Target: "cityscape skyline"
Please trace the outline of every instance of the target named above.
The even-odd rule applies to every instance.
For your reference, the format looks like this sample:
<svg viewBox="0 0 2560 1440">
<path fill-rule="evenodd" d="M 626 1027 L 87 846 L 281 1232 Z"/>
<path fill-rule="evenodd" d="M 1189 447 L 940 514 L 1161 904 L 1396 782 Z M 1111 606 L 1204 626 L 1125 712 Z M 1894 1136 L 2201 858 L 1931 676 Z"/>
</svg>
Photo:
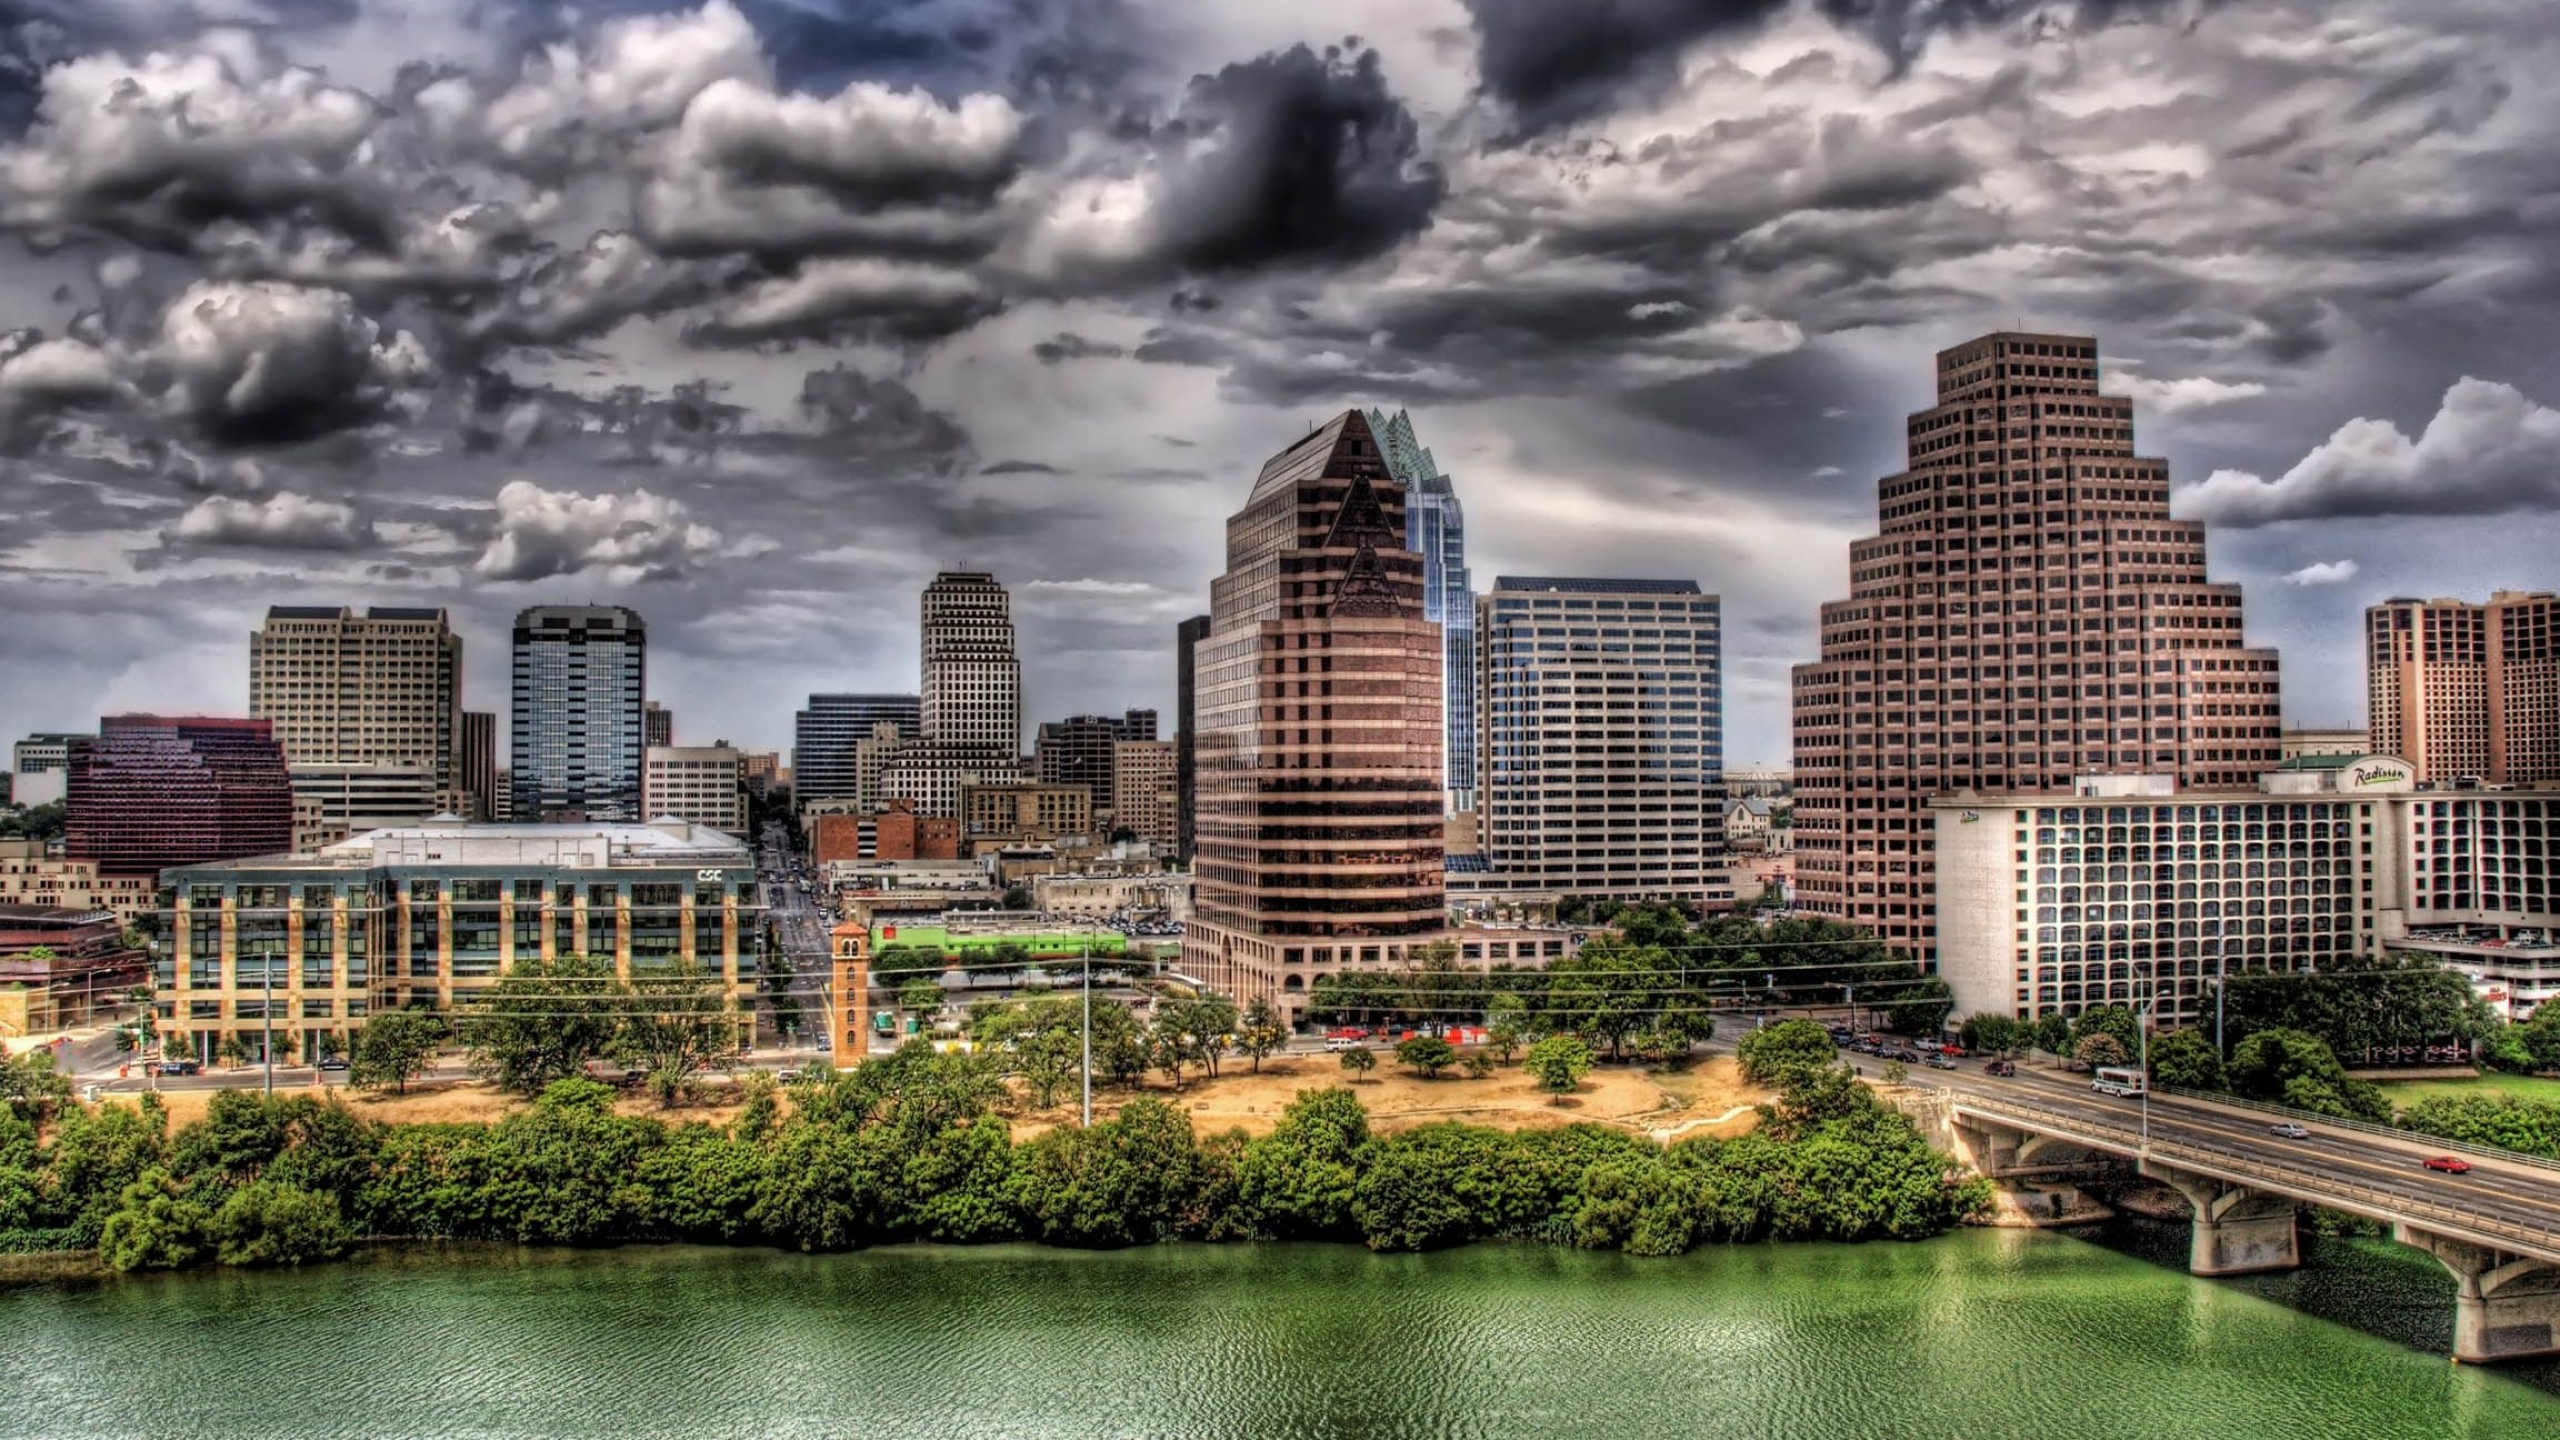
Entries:
<svg viewBox="0 0 2560 1440">
<path fill-rule="evenodd" d="M 2040 26 L 2005 6 L 1886 35 L 1800 5 L 1628 11 L 1621 39 L 1545 68 L 1527 10 L 1484 4 L 1204 7 L 1178 25 L 1036 4 L 992 46 L 960 44 L 962 5 L 923 7 L 898 48 L 818 17 L 783 38 L 769 6 L 439 8 L 368 1 L 290 26 L 219 35 L 197 13 L 78 20 L 0 73 L 0 227 L 44 243 L 0 262 L 0 499 L 22 523 L 0 562 L 20 619 L 0 639 L 0 670 L 49 677 L 0 695 L 0 731 L 76 730 L 101 713 L 249 709 L 235 641 L 273 605 L 448 607 L 466 645 L 465 705 L 499 709 L 508 616 L 532 604 L 626 604 L 652 620 L 652 690 L 695 736 L 781 750 L 805 694 L 906 689 L 909 597 L 938 569 L 986 569 L 1016 593 L 1030 716 L 1173 708 L 1172 633 L 1217 569 L 1210 536 L 1253 460 L 1347 405 L 1405 411 L 1464 489 L 1475 573 L 1691 575 L 1724 598 L 1733 762 L 1786 760 L 1786 681 L 1897 457 L 1899 417 L 1928 403 L 1915 358 L 2004 325 L 2099 335 L 2181 517 L 2212 521 L 2211 571 L 2248 587 L 2251 644 L 2282 650 L 2288 726 L 2361 720 L 2361 612 L 2378 600 L 2545 587 L 2557 362 L 2538 344 L 2550 263 L 2513 222 L 2548 185 L 2541 33 L 2490 6 L 2416 15 L 2329 5 L 2283 57 L 2252 44 L 2283 6 L 2110 5 Z M 831 161 L 819 115 L 858 129 L 922 95 L 910 173 L 884 179 Z M 784 135 L 793 184 L 768 183 L 683 115 L 712 92 L 738 146 Z M 1358 117 L 1313 177 L 1261 164 L 1329 113 Z M 1176 133 L 1219 137 L 1235 186 L 1205 186 Z M 924 262 L 879 225 L 942 226 L 952 247 Z M 2466 74 L 2457 114 L 2412 80 L 2437 63 Z M 151 123 L 184 103 L 211 128 L 181 142 Z M 444 64 L 444 85 L 401 90 L 394 65 Z"/>
</svg>

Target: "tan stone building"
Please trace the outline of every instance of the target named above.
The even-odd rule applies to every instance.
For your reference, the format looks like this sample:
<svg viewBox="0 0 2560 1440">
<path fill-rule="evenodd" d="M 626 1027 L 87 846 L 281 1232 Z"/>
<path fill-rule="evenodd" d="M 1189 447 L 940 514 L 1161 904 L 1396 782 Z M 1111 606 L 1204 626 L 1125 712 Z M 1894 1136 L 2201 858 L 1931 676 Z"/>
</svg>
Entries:
<svg viewBox="0 0 2560 1440">
<path fill-rule="evenodd" d="M 959 791 L 959 816 L 963 841 L 973 846 L 1047 840 L 1089 834 L 1094 826 L 1090 790 L 1081 782 L 1054 784 L 1012 782 L 989 784 L 963 784 Z"/>
<path fill-rule="evenodd" d="M 1865 926 L 1926 964 L 1935 955 L 1932 797 L 1962 788 L 2005 793 L 2067 793 L 2079 774 L 2159 772 L 2197 789 L 2245 787 L 2279 761 L 2278 657 L 2243 641 L 2241 590 L 2207 578 L 2202 524 L 2170 518 L 2167 464 L 2135 452 L 2131 399 L 2101 393 L 2097 345 L 2091 337 L 1998 332 L 1938 353 L 1937 404 L 1908 418 L 1908 468 L 1880 481 L 1878 532 L 1850 546 L 1851 595 L 1822 606 L 1820 659 L 1794 669 L 1795 834 L 1801 907 Z"/>
<path fill-rule="evenodd" d="M 1125 829 L 1169 856 L 1179 841 L 1178 753 L 1174 741 L 1150 740 L 1122 740 L 1114 746 L 1112 764 L 1112 820 L 1115 829 Z"/>
<path fill-rule="evenodd" d="M 2368 709 L 2373 750 L 2408 758 L 2423 782 L 2521 784 L 2560 780 L 2560 598 L 2549 592 L 2499 591 L 2484 604 L 2451 599 L 2392 598 L 2367 610 Z"/>
<path fill-rule="evenodd" d="M 58 908 L 80 911 L 109 910 L 125 925 L 133 925 L 154 911 L 157 901 L 156 876 L 141 874 L 102 875 L 96 862 L 49 856 L 43 840 L 0 839 L 0 905 Z"/>
<path fill-rule="evenodd" d="M 643 809 L 651 821 L 668 815 L 743 838 L 748 825 L 745 760 L 740 750 L 724 745 L 680 747 L 650 746 L 643 759 Z"/>
<path fill-rule="evenodd" d="M 1439 938 L 1445 928 L 1441 696 L 1442 634 L 1424 615 L 1422 557 L 1406 546 L 1405 500 L 1363 415 L 1339 414 L 1268 461 L 1227 530 L 1227 569 L 1213 584 L 1210 632 L 1194 641 L 1196 912 L 1184 935 L 1183 967 L 1215 989 L 1248 1000 L 1269 995 L 1287 1006 L 1321 975 L 1345 967 L 1403 963 L 1409 949 Z"/>
<path fill-rule="evenodd" d="M 360 614 L 346 607 L 273 606 L 249 643 L 249 715 L 268 720 L 289 764 L 383 764 L 427 767 L 434 772 L 440 802 L 448 808 L 460 804 L 473 783 L 467 772 L 462 697 L 462 644 L 443 609 L 374 607 Z"/>
</svg>

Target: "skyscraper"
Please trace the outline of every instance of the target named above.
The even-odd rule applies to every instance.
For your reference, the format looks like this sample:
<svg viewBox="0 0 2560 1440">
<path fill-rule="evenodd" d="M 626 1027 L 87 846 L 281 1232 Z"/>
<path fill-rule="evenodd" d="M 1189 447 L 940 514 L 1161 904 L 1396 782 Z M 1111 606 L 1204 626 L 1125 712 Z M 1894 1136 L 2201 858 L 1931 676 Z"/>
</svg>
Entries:
<svg viewBox="0 0 2560 1440">
<path fill-rule="evenodd" d="M 1479 636 L 1486 752 L 1480 771 L 1480 841 L 1486 868 L 1477 889 L 1528 890 L 1637 901 L 1678 900 L 1721 907 L 1733 899 L 1724 864 L 1719 600 L 1688 580 L 1504 578 L 1480 601 Z"/>
<path fill-rule="evenodd" d="M 1177 728 L 1174 739 L 1176 748 L 1176 851 L 1180 863 L 1191 864 L 1195 851 L 1196 727 L 1196 657 L 1198 644 L 1210 634 L 1211 616 L 1199 615 L 1180 621 L 1177 627 Z"/>
<path fill-rule="evenodd" d="M 829 800 L 877 800 L 877 794 L 863 795 L 857 748 L 873 737 L 875 726 L 891 725 L 899 737 L 910 742 L 921 738 L 920 697 L 913 694 L 828 694 L 810 694 L 806 707 L 795 714 L 792 782 L 794 803 Z"/>
<path fill-rule="evenodd" d="M 269 721 L 290 763 L 423 766 L 434 770 L 438 792 L 453 804 L 469 786 L 463 772 L 462 646 L 443 609 L 374 607 L 360 615 L 350 607 L 272 606 L 261 628 L 249 636 L 249 714 Z"/>
<path fill-rule="evenodd" d="M 2549 592 L 2498 591 L 2484 605 L 2450 599 L 2393 598 L 2368 609 L 2366 629 L 2371 750 L 2411 761 L 2420 780 L 2450 784 L 2467 778 L 2493 784 L 2521 784 L 2560 780 L 2560 598 Z"/>
<path fill-rule="evenodd" d="M 513 682 L 510 759 L 513 788 L 512 815 L 520 822 L 641 820 L 646 632 L 642 617 L 628 608 L 601 606 L 537 606 L 519 612 L 513 629 Z"/>
<path fill-rule="evenodd" d="M 463 716 L 461 786 L 474 797 L 473 809 L 466 817 L 486 822 L 494 819 L 497 805 L 496 733 L 494 712 L 464 711 Z"/>
<path fill-rule="evenodd" d="M 1408 413 L 1400 410 L 1391 420 L 1375 408 L 1366 416 L 1393 475 L 1406 489 L 1407 546 L 1424 557 L 1425 618 L 1442 625 L 1444 641 L 1442 704 L 1445 724 L 1444 759 L 1445 784 L 1453 811 L 1474 809 L 1478 758 L 1476 603 L 1465 558 L 1464 513 L 1450 480 L 1429 450 L 1417 440 Z"/>
<path fill-rule="evenodd" d="M 124 715 L 103 718 L 96 738 L 80 737 L 70 743 L 66 806 L 66 853 L 71 860 L 94 862 L 102 875 L 154 875 L 166 867 L 288 853 L 293 843 L 294 800 L 284 754 L 266 719 Z"/>
<path fill-rule="evenodd" d="M 1034 771 L 1037 779 L 1044 784 L 1078 784 L 1087 787 L 1095 812 L 1109 810 L 1115 803 L 1114 778 L 1115 746 L 1122 741 L 1156 739 L 1157 717 L 1153 709 L 1130 709 L 1121 716 L 1081 715 L 1039 724 L 1034 745 Z"/>
<path fill-rule="evenodd" d="M 1362 413 L 1349 410 L 1293 444 L 1264 465 L 1244 508 L 1227 522 L 1227 570 L 1213 584 L 1210 633 L 1195 644 L 1197 906 L 1184 938 L 1185 967 L 1222 992 L 1292 1005 L 1321 975 L 1346 967 L 1394 963 L 1444 930 L 1441 633 L 1423 614 L 1423 558 L 1405 544 L 1404 498 Z"/>
<path fill-rule="evenodd" d="M 673 713 L 656 701 L 645 701 L 643 708 L 644 744 L 651 747 L 673 747 Z"/>
<path fill-rule="evenodd" d="M 902 751 L 881 780 L 885 799 L 910 801 L 920 816 L 956 817 L 961 784 L 999 784 L 1022 779 L 1020 671 L 1007 593 L 992 575 L 979 572 L 942 572 L 922 592 L 920 741 Z"/>
<path fill-rule="evenodd" d="M 2202 524 L 2170 518 L 2166 462 L 2135 454 L 2130 399 L 2100 394 L 2096 341 L 2084 336 L 1997 332 L 1937 355 L 1937 404 L 1907 421 L 1908 468 L 1879 483 L 1879 532 L 1850 546 L 1851 596 L 1822 607 L 1820 659 L 1793 671 L 1799 902 L 1811 911 L 1864 925 L 1925 963 L 1934 957 L 1931 795 L 1957 790 L 2067 793 L 2079 773 L 2173 774 L 2181 786 L 2244 788 L 2279 759 L 2277 655 L 2244 644 L 2240 588 L 2207 580 Z"/>
</svg>

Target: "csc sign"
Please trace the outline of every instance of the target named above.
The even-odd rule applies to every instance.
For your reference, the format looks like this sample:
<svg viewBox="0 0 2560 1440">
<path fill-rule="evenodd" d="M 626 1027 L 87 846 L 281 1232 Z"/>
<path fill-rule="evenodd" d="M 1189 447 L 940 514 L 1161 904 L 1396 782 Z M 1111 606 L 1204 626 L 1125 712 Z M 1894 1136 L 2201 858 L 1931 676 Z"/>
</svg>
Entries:
<svg viewBox="0 0 2560 1440">
<path fill-rule="evenodd" d="M 703 883 L 717 883 L 723 881 L 725 877 L 725 871 L 717 868 L 697 869 L 697 881 Z"/>
</svg>

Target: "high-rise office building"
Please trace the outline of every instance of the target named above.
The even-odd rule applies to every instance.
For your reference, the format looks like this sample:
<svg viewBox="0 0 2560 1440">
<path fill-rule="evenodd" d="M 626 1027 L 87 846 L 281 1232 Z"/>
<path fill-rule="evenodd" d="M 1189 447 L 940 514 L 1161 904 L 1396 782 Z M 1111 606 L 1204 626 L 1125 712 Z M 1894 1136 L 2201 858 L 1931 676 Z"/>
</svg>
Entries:
<svg viewBox="0 0 2560 1440">
<path fill-rule="evenodd" d="M 644 745 L 651 747 L 670 747 L 674 745 L 672 712 L 656 701 L 645 701 L 643 708 Z"/>
<path fill-rule="evenodd" d="M 290 852 L 294 837 L 294 799 L 283 751 L 264 718 L 125 716 L 104 717 L 96 738 L 81 737 L 70 745 L 66 811 L 66 853 L 72 860 L 93 862 L 102 875 L 150 875 L 168 867 Z"/>
<path fill-rule="evenodd" d="M 1113 807 L 1115 746 L 1126 740 L 1155 740 L 1158 717 L 1153 709 L 1130 709 L 1121 716 L 1081 715 L 1039 724 L 1034 744 L 1034 774 L 1044 784 L 1082 784 L 1088 789 L 1095 812 Z"/>
<path fill-rule="evenodd" d="M 973 572 L 942 572 L 926 588 L 922 595 L 920 738 L 935 744 L 992 747 L 1018 757 L 1021 740 L 1020 671 L 1008 594 L 992 575 Z"/>
<path fill-rule="evenodd" d="M 921 817 L 956 817 L 961 785 L 1016 783 L 1023 778 L 1019 664 L 1007 592 L 989 574 L 974 572 L 942 572 L 922 592 L 920 741 L 903 749 L 882 778 L 883 799 L 909 801 Z"/>
<path fill-rule="evenodd" d="M 1121 740 L 1115 747 L 1112 809 L 1114 831 L 1125 831 L 1152 846 L 1160 857 L 1176 846 L 1177 806 L 1175 800 L 1177 773 L 1175 744 L 1170 741 L 1147 739 Z"/>
<path fill-rule="evenodd" d="M 520 612 L 514 624 L 510 762 L 514 792 L 511 814 L 518 823 L 635 821 L 641 819 L 647 634 L 642 617 L 628 608 L 604 606 L 536 606 Z"/>
<path fill-rule="evenodd" d="M 902 741 L 921 739 L 921 699 L 915 694 L 833 694 L 810 694 L 806 707 L 795 714 L 792 782 L 794 803 L 861 799 L 876 806 L 876 773 L 871 780 L 873 794 L 864 795 L 856 747 L 873 738 L 877 727 L 888 724 Z"/>
<path fill-rule="evenodd" d="M 1213 584 L 1210 633 L 1195 644 L 1197 905 L 1183 942 L 1186 968 L 1225 994 L 1274 999 L 1289 1009 L 1320 976 L 1345 967 L 1394 963 L 1444 931 L 1441 631 L 1423 616 L 1423 558 L 1406 546 L 1404 499 L 1363 414 L 1350 410 L 1292 444 L 1264 466 L 1244 507 L 1227 524 L 1227 570 Z"/>
<path fill-rule="evenodd" d="M 261 628 L 249 636 L 249 714 L 270 721 L 290 763 L 422 765 L 435 771 L 438 791 L 450 797 L 469 788 L 463 774 L 462 644 L 443 609 L 373 607 L 360 614 L 348 607 L 272 606 Z"/>
<path fill-rule="evenodd" d="M 1407 545 L 1423 557 L 1425 570 L 1425 617 L 1442 626 L 1444 642 L 1442 701 L 1445 725 L 1444 769 L 1452 810 L 1474 809 L 1478 759 L 1477 606 L 1466 561 L 1463 511 L 1451 481 L 1430 451 L 1419 443 L 1407 413 L 1400 410 L 1391 418 L 1373 408 L 1367 417 L 1393 475 L 1406 489 Z"/>
<path fill-rule="evenodd" d="M 1176 853 L 1181 864 L 1191 864 L 1195 851 L 1196 815 L 1196 657 L 1198 644 L 1210 634 L 1211 616 L 1201 615 L 1186 618 L 1177 625 L 1177 728 L 1174 740 L 1176 751 Z"/>
<path fill-rule="evenodd" d="M 1485 870 L 1469 884 L 1482 891 L 1540 891 L 1635 901 L 1678 900 L 1721 908 L 1733 900 L 1724 862 L 1720 616 L 1718 599 L 1687 580 L 1504 577 L 1480 601 L 1478 625 L 1485 751 L 1479 771 L 1479 835 Z"/>
<path fill-rule="evenodd" d="M 461 785 L 473 797 L 471 810 L 464 817 L 485 822 L 496 819 L 498 772 L 497 764 L 496 719 L 494 712 L 465 711 L 462 716 L 462 754 Z"/>
<path fill-rule="evenodd" d="M 2560 598 L 2549 592 L 2498 591 L 2484 604 L 2451 599 L 2391 598 L 2365 612 L 2371 750 L 2409 760 L 2424 782 L 2518 784 L 2560 780 Z"/>
<path fill-rule="evenodd" d="M 1938 354 L 1936 405 L 1909 418 L 1907 469 L 1880 482 L 1878 533 L 1850 546 L 1851 596 L 1822 606 L 1820 659 L 1793 671 L 1798 903 L 1816 913 L 1858 923 L 1927 964 L 1934 957 L 1931 796 L 1957 790 L 2065 793 L 2082 773 L 2164 773 L 2193 788 L 2244 787 L 2278 762 L 2280 725 L 2276 653 L 2244 643 L 2240 588 L 2207 580 L 2202 524 L 2170 518 L 2167 464 L 2135 453 L 2130 399 L 2100 393 L 2096 341 L 2085 336 L 1994 333 Z"/>
</svg>

